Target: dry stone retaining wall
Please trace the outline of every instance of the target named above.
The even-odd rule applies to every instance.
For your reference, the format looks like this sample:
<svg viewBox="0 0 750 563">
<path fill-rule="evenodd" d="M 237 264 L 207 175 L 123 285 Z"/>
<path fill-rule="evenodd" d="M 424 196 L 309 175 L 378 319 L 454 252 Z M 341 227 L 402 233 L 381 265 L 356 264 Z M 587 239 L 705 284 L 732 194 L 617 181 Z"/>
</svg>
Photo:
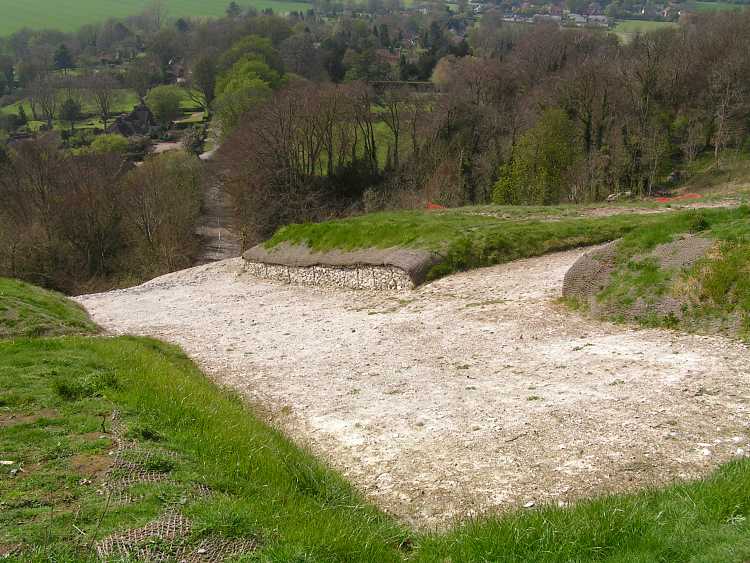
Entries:
<svg viewBox="0 0 750 563">
<path fill-rule="evenodd" d="M 411 290 L 425 281 L 431 268 L 443 259 L 438 255 L 424 250 L 397 248 L 372 248 L 348 250 L 335 249 L 322 252 L 311 249 L 305 244 L 292 244 L 285 242 L 270 248 L 260 243 L 243 254 L 247 272 L 255 276 L 295 284 L 370 290 Z"/>
<path fill-rule="evenodd" d="M 370 290 L 407 290 L 414 289 L 415 285 L 409 275 L 403 270 L 394 266 L 380 266 L 361 264 L 356 264 L 349 266 L 333 266 L 325 265 L 303 266 L 293 266 L 245 261 L 245 268 L 248 273 L 257 277 L 295 284 Z"/>
</svg>

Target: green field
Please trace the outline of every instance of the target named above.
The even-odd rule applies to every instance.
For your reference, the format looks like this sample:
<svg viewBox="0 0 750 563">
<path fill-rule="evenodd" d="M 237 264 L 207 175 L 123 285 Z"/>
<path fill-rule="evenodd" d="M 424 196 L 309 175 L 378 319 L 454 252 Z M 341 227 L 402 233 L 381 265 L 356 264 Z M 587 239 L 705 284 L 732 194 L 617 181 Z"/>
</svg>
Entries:
<svg viewBox="0 0 750 563">
<path fill-rule="evenodd" d="M 747 5 L 741 5 L 718 1 L 717 2 L 701 1 L 697 1 L 695 2 L 691 2 L 687 5 L 689 9 L 699 12 L 726 11 L 744 9 L 748 7 Z"/>
<path fill-rule="evenodd" d="M 635 20 L 624 20 L 622 21 L 618 21 L 614 29 L 618 32 L 627 33 L 645 33 L 662 29 L 675 28 L 678 24 L 670 22 Z"/>
<path fill-rule="evenodd" d="M 123 17 L 137 14 L 145 9 L 149 4 L 149 0 L 57 0 L 52 7 L 48 0 L 0 0 L 0 36 L 8 35 L 25 27 L 35 29 L 56 29 L 64 31 L 73 31 L 86 24 L 99 22 L 111 17 Z M 166 0 L 169 17 L 215 17 L 224 15 L 229 0 Z M 237 3 L 244 7 L 252 6 L 258 9 L 272 8 L 275 12 L 286 12 L 298 10 L 307 10 L 312 6 L 308 3 L 280 0 L 242 0 Z"/>
<path fill-rule="evenodd" d="M 645 33 L 666 29 L 676 28 L 679 24 L 672 22 L 651 21 L 639 20 L 620 20 L 615 25 L 612 31 L 626 43 L 632 40 L 635 35 Z"/>
</svg>

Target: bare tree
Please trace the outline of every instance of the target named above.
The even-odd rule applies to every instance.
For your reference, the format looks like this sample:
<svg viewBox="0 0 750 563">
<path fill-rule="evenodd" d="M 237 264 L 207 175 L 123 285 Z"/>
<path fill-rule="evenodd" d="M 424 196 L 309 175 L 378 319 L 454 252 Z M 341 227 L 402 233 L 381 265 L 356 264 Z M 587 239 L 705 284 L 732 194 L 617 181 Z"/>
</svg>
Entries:
<svg viewBox="0 0 750 563">
<path fill-rule="evenodd" d="M 382 97 L 381 102 L 382 106 L 385 110 L 382 115 L 383 122 L 386 124 L 393 138 L 393 144 L 390 150 L 390 156 L 391 166 L 396 169 L 399 167 L 400 149 L 400 139 L 402 128 L 402 123 L 404 106 L 409 103 L 410 97 L 408 91 L 401 89 L 386 91 Z"/>
<path fill-rule="evenodd" d="M 38 114 L 47 122 L 47 125 L 50 129 L 57 113 L 60 101 L 59 91 L 60 85 L 58 80 L 50 74 L 38 76 L 32 83 L 29 88 L 30 99 L 32 99 L 32 109 L 38 110 Z"/>
<path fill-rule="evenodd" d="M 72 248 L 71 257 L 78 264 L 86 279 L 101 277 L 113 273 L 114 259 L 125 244 L 121 226 L 122 218 L 119 199 L 126 165 L 120 156 L 113 154 L 103 155 L 86 155 L 67 158 L 60 171 L 61 204 L 58 210 L 60 238 Z"/>
<path fill-rule="evenodd" d="M 714 147 L 714 158 L 716 167 L 720 167 L 720 156 L 721 152 L 740 125 L 741 120 L 737 119 L 743 115 L 742 109 L 746 104 L 746 92 L 743 87 L 743 72 L 747 64 L 747 56 L 741 52 L 734 52 L 713 68 L 711 72 L 710 84 L 711 96 L 715 104 L 713 141 Z"/>
<path fill-rule="evenodd" d="M 122 97 L 118 82 L 112 74 L 105 72 L 100 72 L 86 77 L 84 83 L 89 98 L 96 107 L 103 124 L 105 131 L 107 128 L 109 118 L 115 106 Z"/>
<path fill-rule="evenodd" d="M 214 100 L 216 96 L 216 83 L 218 71 L 214 55 L 209 54 L 203 54 L 196 59 L 192 66 L 187 91 L 188 95 L 192 102 L 203 108 L 204 112 L 209 112 Z"/>
<path fill-rule="evenodd" d="M 143 105 L 146 96 L 152 85 L 158 83 L 158 76 L 159 72 L 155 63 L 149 59 L 130 66 L 125 75 L 125 83 L 136 92 Z"/>
<path fill-rule="evenodd" d="M 139 256 L 133 259 L 142 261 L 141 267 L 157 271 L 170 271 L 190 264 L 196 249 L 195 228 L 200 212 L 202 197 L 202 166 L 198 159 L 181 151 L 174 151 L 148 160 L 140 167 L 127 176 L 123 193 L 125 213 L 136 243 L 135 251 Z"/>
</svg>

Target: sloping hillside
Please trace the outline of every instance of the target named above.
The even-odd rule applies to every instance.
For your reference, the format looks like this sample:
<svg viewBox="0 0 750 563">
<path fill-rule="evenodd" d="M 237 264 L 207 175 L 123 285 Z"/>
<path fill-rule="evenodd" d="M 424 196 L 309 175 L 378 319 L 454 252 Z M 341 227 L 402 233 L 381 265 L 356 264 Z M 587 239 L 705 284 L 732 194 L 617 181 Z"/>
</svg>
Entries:
<svg viewBox="0 0 750 563">
<path fill-rule="evenodd" d="M 694 214 L 687 223 L 670 228 L 650 227 L 629 234 L 620 241 L 582 257 L 566 276 L 565 296 L 600 317 L 618 320 L 633 320 L 645 325 L 678 328 L 706 333 L 720 333 L 750 338 L 750 207 L 743 206 L 720 217 L 702 212 Z"/>
<path fill-rule="evenodd" d="M 720 337 L 701 337 L 600 322 L 568 311 L 558 303 L 564 274 L 584 251 L 571 250 L 449 276 L 407 293 L 342 290 L 292 285 L 255 278 L 243 272 L 242 259 L 230 260 L 175 273 L 134 288 L 79 298 L 97 321 L 111 331 L 158 337 L 180 345 L 216 380 L 241 392 L 253 404 L 261 405 L 273 423 L 344 473 L 369 499 L 419 527 L 447 526 L 457 518 L 488 511 L 515 509 L 527 503 L 563 502 L 701 475 L 750 448 L 745 432 L 744 387 L 747 383 L 747 347 Z"/>
<path fill-rule="evenodd" d="M 81 334 L 95 332 L 96 328 L 82 308 L 62 295 L 15 280 L 0 277 L 0 338 L 39 336 L 56 336 L 68 334 Z"/>
</svg>

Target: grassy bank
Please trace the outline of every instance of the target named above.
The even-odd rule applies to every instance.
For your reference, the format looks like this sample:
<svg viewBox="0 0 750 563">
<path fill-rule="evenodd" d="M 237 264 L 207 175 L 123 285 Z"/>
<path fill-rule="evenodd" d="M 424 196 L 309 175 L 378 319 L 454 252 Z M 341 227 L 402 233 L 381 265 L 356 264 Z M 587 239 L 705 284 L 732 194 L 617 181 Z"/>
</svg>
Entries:
<svg viewBox="0 0 750 563">
<path fill-rule="evenodd" d="M 95 327 L 83 309 L 70 302 L 63 295 L 44 290 L 16 280 L 0 278 L 0 338 L 38 336 L 92 333 Z"/>
<path fill-rule="evenodd" d="M 692 211 L 679 211 L 651 214 L 623 213 L 606 217 L 584 217 L 587 208 L 562 206 L 557 208 L 497 207 L 464 208 L 434 212 L 411 211 L 373 214 L 316 224 L 296 224 L 281 228 L 266 245 L 272 247 L 283 242 L 306 245 L 318 251 L 400 247 L 433 251 L 443 256 L 443 260 L 431 270 L 428 278 L 433 279 L 456 272 L 508 262 L 517 259 L 541 255 L 545 253 L 607 242 L 644 229 L 663 229 L 670 232 L 682 228 L 692 220 Z M 720 220 L 727 213 L 722 210 L 705 210 L 705 216 Z"/>
<path fill-rule="evenodd" d="M 635 320 L 647 326 L 668 327 L 700 332 L 725 333 L 746 338 L 750 336 L 750 207 L 744 205 L 735 210 L 701 211 L 686 215 L 684 220 L 655 225 L 629 233 L 618 243 L 615 269 L 608 284 L 595 297 L 595 302 L 585 303 L 614 321 Z M 686 235 L 696 236 L 712 241 L 712 246 L 704 257 L 683 267 L 670 267 L 651 253 L 658 247 Z M 664 307 L 665 300 L 672 300 L 681 304 L 679 310 Z M 687 245 L 696 244 L 694 239 L 688 239 Z"/>
<path fill-rule="evenodd" d="M 180 540 L 143 540 L 146 548 L 168 554 L 177 547 L 196 546 L 208 540 L 245 541 L 248 548 L 232 560 L 292 562 L 485 561 L 745 561 L 750 555 L 750 461 L 728 463 L 706 480 L 633 495 L 606 497 L 565 508 L 541 507 L 463 524 L 448 533 L 422 533 L 410 530 L 363 500 L 341 477 L 262 422 L 236 396 L 213 385 L 179 349 L 147 338 L 64 337 L 0 340 L 0 460 L 11 462 L 0 466 L 0 554 L 10 554 L 9 561 L 82 561 L 95 559 L 95 544 L 110 534 L 138 528 L 168 512 L 181 514 L 193 524 Z M 127 443 L 131 461 L 153 478 L 129 483 L 116 495 L 104 484 L 128 467 L 114 467 L 111 453 L 119 443 Z M 61 328 L 81 310 L 55 295 L 44 295 L 50 301 L 34 310 L 40 320 L 58 317 Z M 19 285 L 22 301 L 39 300 L 40 290 Z M 0 303 L 7 304 L 8 297 L 0 293 Z"/>
<path fill-rule="evenodd" d="M 0 344 L 0 387 L 2 391 L 2 458 L 24 471 L 11 478 L 4 474 L 0 487 L 5 509 L 0 512 L 0 544 L 35 546 L 35 557 L 84 558 L 92 554 L 92 544 L 116 530 L 138 528 L 170 509 L 178 509 L 193 521 L 192 533 L 185 541 L 197 544 L 206 537 L 243 538 L 256 542 L 264 555 L 279 561 L 395 561 L 408 532 L 360 499 L 341 478 L 254 417 L 237 398 L 214 387 L 178 349 L 146 339 L 63 338 L 51 340 L 19 340 Z M 164 483 L 137 482 L 124 492 L 141 500 L 129 503 L 108 502 L 108 495 L 100 493 L 114 439 L 111 414 L 115 410 L 121 411 L 121 420 L 140 453 L 149 452 L 156 471 L 166 474 Z M 212 494 L 197 498 L 191 492 L 207 486 Z"/>
</svg>

